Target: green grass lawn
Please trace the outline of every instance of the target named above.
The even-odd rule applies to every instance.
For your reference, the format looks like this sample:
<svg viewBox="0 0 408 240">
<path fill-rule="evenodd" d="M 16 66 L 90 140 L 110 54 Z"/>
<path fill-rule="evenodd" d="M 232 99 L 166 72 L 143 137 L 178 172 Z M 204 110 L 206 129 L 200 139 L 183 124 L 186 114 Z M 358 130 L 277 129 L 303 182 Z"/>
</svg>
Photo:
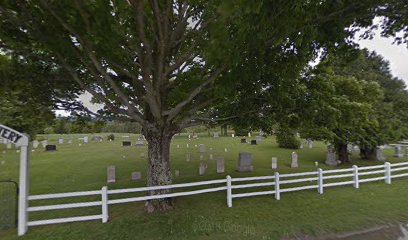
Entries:
<svg viewBox="0 0 408 240">
<path fill-rule="evenodd" d="M 307 190 L 299 192 L 282 193 L 280 202 L 270 195 L 238 199 L 234 199 L 232 208 L 226 208 L 226 192 L 211 193 L 177 198 L 175 209 L 171 211 L 145 214 L 143 202 L 113 205 L 109 206 L 110 220 L 105 225 L 98 221 L 94 221 L 31 227 L 26 235 L 17 239 L 99 239 L 270 239 L 290 238 L 298 236 L 317 236 L 359 229 L 387 223 L 408 221 L 408 205 L 406 199 L 408 195 L 408 179 L 394 179 L 391 185 L 387 185 L 383 182 L 362 183 L 359 190 L 349 186 L 327 188 L 322 196 L 315 190 Z M 57 143 L 58 135 L 49 136 L 49 141 L 57 145 L 58 152 L 45 152 L 40 148 L 31 153 L 30 174 L 30 195 L 77 191 L 97 190 L 106 185 L 106 168 L 110 165 L 116 165 L 116 183 L 107 185 L 111 189 L 145 186 L 146 159 L 140 158 L 140 153 L 147 152 L 147 148 L 121 148 L 122 136 L 116 133 L 116 140 L 112 142 L 92 142 L 78 147 L 77 136 L 73 135 L 73 145 Z M 324 165 L 326 147 L 324 143 L 316 142 L 313 149 L 306 148 L 297 150 L 299 157 L 299 169 L 290 169 L 290 155 L 292 150 L 280 149 L 273 138 L 266 138 L 258 145 L 240 144 L 240 138 L 223 137 L 210 139 L 206 134 L 197 139 L 189 141 L 186 136 L 176 136 L 172 142 L 171 155 L 171 171 L 180 170 L 180 176 L 174 179 L 175 184 L 223 178 L 227 175 L 238 177 L 272 175 L 271 157 L 278 157 L 278 171 L 282 173 L 312 171 L 316 170 L 315 161 L 324 169 L 334 169 Z M 15 149 L 2 153 L 5 148 L 1 145 L 0 160 L 0 179 L 18 179 L 18 154 Z M 38 212 L 30 214 L 30 220 L 93 214 L 100 214 L 100 207 Z M 239 173 L 235 171 L 239 151 L 249 151 L 253 156 L 254 173 Z M 208 169 L 204 176 L 198 176 L 199 154 L 195 145 L 206 144 Z M 225 174 L 216 174 L 216 160 L 208 160 L 209 148 L 213 149 L 213 154 L 225 157 Z M 99 200 L 98 196 L 78 198 L 41 201 L 34 201 L 31 205 L 39 204 L 77 202 L 84 200 Z M 0 230 L 0 239 L 16 239 L 16 229 Z M 143 179 L 137 183 L 130 180 L 132 171 L 141 171 Z M 358 155 L 353 155 L 353 163 L 361 166 L 381 163 L 358 161 Z M 402 161 L 392 158 L 392 149 L 385 151 L 389 162 Z M 191 162 L 186 162 L 186 153 L 191 154 Z M 128 134 L 132 142 L 136 142 L 136 136 Z M 116 197 L 137 196 L 129 194 Z"/>
</svg>

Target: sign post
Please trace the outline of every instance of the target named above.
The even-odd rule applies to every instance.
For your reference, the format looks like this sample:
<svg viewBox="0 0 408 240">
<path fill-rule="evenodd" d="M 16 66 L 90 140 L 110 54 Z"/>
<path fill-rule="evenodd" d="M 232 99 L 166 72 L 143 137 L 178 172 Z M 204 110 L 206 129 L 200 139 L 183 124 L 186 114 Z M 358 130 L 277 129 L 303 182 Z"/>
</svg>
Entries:
<svg viewBox="0 0 408 240">
<path fill-rule="evenodd" d="M 19 184 L 19 192 L 18 215 L 18 235 L 21 236 L 27 232 L 28 212 L 27 210 L 28 206 L 29 182 L 29 174 L 28 176 L 29 168 L 29 136 L 21 133 L 17 131 L 5 126 L 0 124 L 0 138 L 5 139 L 10 142 L 15 144 L 16 146 L 20 146 L 20 161 Z"/>
</svg>

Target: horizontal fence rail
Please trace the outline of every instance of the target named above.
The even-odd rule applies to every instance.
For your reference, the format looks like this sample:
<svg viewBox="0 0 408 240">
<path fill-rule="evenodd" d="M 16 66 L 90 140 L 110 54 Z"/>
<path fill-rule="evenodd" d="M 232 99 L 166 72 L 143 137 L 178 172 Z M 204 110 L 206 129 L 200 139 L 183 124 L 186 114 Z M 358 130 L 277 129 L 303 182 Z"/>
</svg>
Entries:
<svg viewBox="0 0 408 240">
<path fill-rule="evenodd" d="M 121 189 L 109 189 L 105 186 L 100 190 L 63 193 L 35 195 L 28 196 L 28 201 L 48 200 L 92 196 L 99 196 L 100 200 L 84 202 L 80 202 L 28 207 L 28 212 L 34 212 L 67 209 L 90 207 L 100 207 L 101 211 L 100 215 L 79 216 L 32 221 L 27 222 L 27 226 L 35 226 L 49 224 L 94 220 L 100 220 L 104 223 L 108 221 L 109 217 L 108 212 L 108 206 L 112 204 L 116 204 L 150 200 L 195 195 L 213 192 L 226 191 L 227 203 L 227 207 L 232 207 L 233 199 L 248 197 L 268 195 L 273 195 L 276 200 L 280 200 L 281 193 L 315 189 L 319 194 L 323 194 L 324 188 L 337 186 L 350 185 L 358 189 L 361 183 L 376 181 L 383 181 L 387 184 L 391 184 L 391 180 L 395 178 L 408 177 L 408 162 L 404 162 L 391 164 L 387 162 L 380 165 L 360 167 L 354 165 L 353 168 L 329 170 L 317 169 L 317 171 L 285 174 L 280 174 L 277 172 L 270 176 L 248 177 L 233 178 L 228 176 L 224 179 L 158 186 Z M 152 195 L 133 197 L 126 197 L 110 199 L 110 197 L 123 194 L 136 193 L 141 193 L 145 192 L 150 193 L 155 191 L 163 191 L 163 193 L 156 193 Z M 196 187 L 200 186 L 209 187 L 202 189 L 186 190 L 178 192 L 169 192 L 170 190 Z M 255 189 L 250 192 L 242 192 L 251 190 Z M 238 192 L 233 193 L 233 190 Z"/>
</svg>

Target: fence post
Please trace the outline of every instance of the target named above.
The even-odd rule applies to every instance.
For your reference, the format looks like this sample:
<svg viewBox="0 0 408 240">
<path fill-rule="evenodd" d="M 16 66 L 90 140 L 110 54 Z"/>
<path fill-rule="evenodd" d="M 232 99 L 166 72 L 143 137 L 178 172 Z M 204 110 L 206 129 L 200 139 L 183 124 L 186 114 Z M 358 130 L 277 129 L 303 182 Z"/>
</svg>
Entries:
<svg viewBox="0 0 408 240">
<path fill-rule="evenodd" d="M 320 167 L 318 170 L 318 190 L 319 194 L 323 194 L 323 171 Z"/>
<path fill-rule="evenodd" d="M 227 205 L 228 207 L 232 207 L 232 187 L 231 176 L 227 175 L 226 177 L 227 181 Z"/>
<path fill-rule="evenodd" d="M 103 186 L 101 190 L 102 206 L 102 222 L 105 223 L 107 222 L 109 217 L 108 214 L 108 201 L 107 186 Z"/>
<path fill-rule="evenodd" d="M 353 175 L 354 173 L 353 177 L 354 185 L 355 188 L 359 188 L 359 179 L 358 170 L 358 166 L 354 165 L 353 166 Z"/>
<path fill-rule="evenodd" d="M 279 172 L 275 172 L 275 198 L 276 200 L 280 200 L 280 189 L 279 176 Z"/>
<path fill-rule="evenodd" d="M 387 184 L 391 184 L 391 166 L 389 162 L 385 162 L 384 164 L 385 168 L 385 183 Z"/>
</svg>

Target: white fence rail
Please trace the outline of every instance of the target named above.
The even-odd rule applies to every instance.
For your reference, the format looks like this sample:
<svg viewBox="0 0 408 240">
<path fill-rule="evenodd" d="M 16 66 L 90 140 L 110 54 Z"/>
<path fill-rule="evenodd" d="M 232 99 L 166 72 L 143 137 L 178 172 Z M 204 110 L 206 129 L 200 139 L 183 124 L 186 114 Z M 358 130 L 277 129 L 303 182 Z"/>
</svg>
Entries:
<svg viewBox="0 0 408 240">
<path fill-rule="evenodd" d="M 29 202 L 41 200 L 68 198 L 90 196 L 100 196 L 100 200 L 96 201 L 71 203 L 28 207 L 27 212 L 33 212 L 66 209 L 89 207 L 101 207 L 101 215 L 81 216 L 33 221 L 27 221 L 27 226 L 35 226 L 48 224 L 74 222 L 92 220 L 100 220 L 104 223 L 108 221 L 109 217 L 108 212 L 108 205 L 133 202 L 192 195 L 222 191 L 226 191 L 227 195 L 227 206 L 232 207 L 233 199 L 238 198 L 267 195 L 274 195 L 275 199 L 280 200 L 281 193 L 299 191 L 312 189 L 316 189 L 319 194 L 323 194 L 324 188 L 345 185 L 351 185 L 358 189 L 361 183 L 384 180 L 386 184 L 391 184 L 391 180 L 395 178 L 408 177 L 408 162 L 397 163 L 391 164 L 387 162 L 381 165 L 361 167 L 355 166 L 347 169 L 329 170 L 317 169 L 317 171 L 285 174 L 280 174 L 277 172 L 271 176 L 235 178 L 228 176 L 224 179 L 160 186 L 122 189 L 115 189 L 109 190 L 105 185 L 101 190 L 52 194 L 34 195 L 28 197 Z M 168 190 L 201 186 L 210 186 L 212 187 L 203 189 L 169 193 L 137 197 L 130 197 L 114 199 L 108 198 L 115 195 L 162 190 Z M 247 192 L 241 192 L 244 190 L 255 189 L 259 191 Z M 260 188 L 268 188 L 261 191 Z"/>
</svg>

